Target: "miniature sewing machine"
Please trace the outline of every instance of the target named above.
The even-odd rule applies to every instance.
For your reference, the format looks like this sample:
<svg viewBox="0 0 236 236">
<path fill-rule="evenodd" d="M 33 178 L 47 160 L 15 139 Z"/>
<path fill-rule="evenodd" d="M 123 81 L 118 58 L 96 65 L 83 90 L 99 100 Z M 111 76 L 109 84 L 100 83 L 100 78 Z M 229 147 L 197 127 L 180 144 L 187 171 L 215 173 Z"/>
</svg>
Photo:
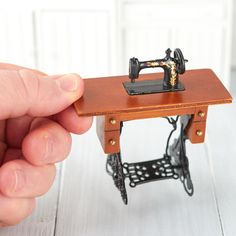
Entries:
<svg viewBox="0 0 236 236">
<path fill-rule="evenodd" d="M 131 58 L 129 65 L 129 76 L 120 76 L 97 78 L 89 79 L 85 80 L 85 91 L 83 97 L 74 103 L 78 116 L 97 116 L 97 134 L 103 148 L 104 152 L 108 154 L 106 168 L 108 174 L 112 176 L 115 185 L 118 189 L 125 204 L 128 200 L 125 183 L 125 179 L 128 178 L 131 187 L 153 181 L 171 179 L 180 179 L 187 194 L 191 196 L 194 191 L 189 169 L 185 143 L 188 138 L 193 143 L 203 143 L 205 134 L 208 106 L 210 105 L 228 103 L 232 102 L 232 98 L 215 74 L 209 69 L 202 69 L 185 71 L 185 60 L 180 49 L 175 49 L 171 58 L 171 49 L 166 49 L 166 56 L 162 59 L 141 62 L 136 58 Z M 167 140 L 166 148 L 162 158 L 153 160 L 134 163 L 122 162 L 120 144 L 120 137 L 122 130 L 123 122 L 138 119 L 152 118 L 154 117 L 163 117 L 170 123 L 173 128 Z M 163 73 L 139 74 L 141 70 L 153 67 L 160 67 L 164 69 L 164 79 Z M 171 145 L 170 140 L 172 135 L 177 129 L 178 120 L 180 127 L 178 136 Z M 180 82 L 179 74 L 183 74 Z"/>
</svg>

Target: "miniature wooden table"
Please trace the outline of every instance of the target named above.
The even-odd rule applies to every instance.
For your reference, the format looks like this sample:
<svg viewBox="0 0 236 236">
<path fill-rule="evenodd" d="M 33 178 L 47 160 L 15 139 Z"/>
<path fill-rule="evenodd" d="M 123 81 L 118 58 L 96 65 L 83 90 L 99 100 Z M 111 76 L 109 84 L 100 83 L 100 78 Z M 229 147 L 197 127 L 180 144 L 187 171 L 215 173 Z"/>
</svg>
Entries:
<svg viewBox="0 0 236 236">
<path fill-rule="evenodd" d="M 232 97 L 211 69 L 201 69 L 199 70 L 189 70 L 179 78 L 185 87 L 185 91 L 172 92 L 129 96 L 123 86 L 123 82 L 129 81 L 128 76 L 121 76 L 98 78 L 89 79 L 85 80 L 85 91 L 83 97 L 75 103 L 76 112 L 80 116 L 97 116 L 97 133 L 105 153 L 116 153 L 120 152 L 120 126 L 123 121 L 156 117 L 162 117 L 180 115 L 193 115 L 187 129 L 187 136 L 192 143 L 199 143 L 204 142 L 208 106 L 216 104 L 231 103 Z M 163 78 L 163 73 L 154 73 L 152 74 L 144 74 L 140 75 L 139 80 L 151 80 Z"/>
</svg>

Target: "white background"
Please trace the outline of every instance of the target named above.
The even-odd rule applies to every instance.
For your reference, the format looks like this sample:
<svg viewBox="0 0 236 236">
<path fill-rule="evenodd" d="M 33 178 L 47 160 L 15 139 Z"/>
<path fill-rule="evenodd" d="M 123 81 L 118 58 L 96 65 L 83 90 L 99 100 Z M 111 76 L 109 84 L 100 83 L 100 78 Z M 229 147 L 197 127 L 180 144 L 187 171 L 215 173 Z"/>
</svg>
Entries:
<svg viewBox="0 0 236 236">
<path fill-rule="evenodd" d="M 232 26 L 233 32 L 232 50 L 232 65 L 235 69 L 236 67 L 236 44 L 235 46 L 236 38 L 236 5 L 234 0 L 233 5 L 233 22 Z"/>
<path fill-rule="evenodd" d="M 12 0 L 0 1 L 0 61 L 36 68 L 51 74 L 74 72 L 81 74 L 85 78 L 121 74 L 127 74 L 128 58 L 135 56 L 141 60 L 162 58 L 167 47 L 180 47 L 188 61 L 186 68 L 212 68 L 226 86 L 230 87 L 230 72 L 232 67 L 236 67 L 235 24 L 235 9 L 233 14 L 233 0 L 225 0 L 115 0 L 86 1 L 78 0 L 49 0 L 35 1 L 25 0 L 17 1 Z M 235 219 L 236 205 L 236 184 L 235 165 L 236 147 L 234 143 L 236 130 L 232 128 L 235 121 L 235 105 L 227 106 L 218 106 L 210 109 L 205 144 L 187 146 L 195 192 L 193 197 L 189 198 L 178 181 L 167 181 L 148 184 L 135 189 L 127 187 L 129 198 L 129 206 L 124 206 L 110 178 L 105 172 L 105 157 L 95 134 L 95 126 L 84 136 L 73 136 L 73 147 L 69 159 L 59 166 L 56 181 L 49 193 L 39 199 L 35 213 L 20 225 L 0 230 L 0 236 L 25 235 L 80 235 L 85 236 L 104 235 L 111 236 L 146 235 L 150 236 L 157 235 L 167 236 L 172 235 L 208 235 L 234 236 L 236 231 Z M 161 157 L 170 127 L 161 119 L 150 119 L 145 121 L 127 122 L 122 137 L 123 160 L 134 161 Z"/>
</svg>

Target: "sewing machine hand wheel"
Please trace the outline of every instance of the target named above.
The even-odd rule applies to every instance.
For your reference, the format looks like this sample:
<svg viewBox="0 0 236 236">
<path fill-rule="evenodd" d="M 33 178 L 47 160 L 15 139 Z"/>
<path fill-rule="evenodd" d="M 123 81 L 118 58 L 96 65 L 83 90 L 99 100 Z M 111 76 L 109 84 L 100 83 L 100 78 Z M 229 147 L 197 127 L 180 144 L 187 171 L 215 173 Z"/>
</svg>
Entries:
<svg viewBox="0 0 236 236">
<path fill-rule="evenodd" d="M 140 68 L 139 63 L 139 62 L 137 58 L 134 57 L 130 59 L 129 64 L 129 78 L 130 78 L 133 83 L 135 81 L 133 80 L 139 77 Z"/>
<path fill-rule="evenodd" d="M 188 61 L 184 59 L 182 52 L 179 48 L 176 48 L 174 51 L 174 58 L 176 62 L 176 69 L 179 74 L 183 74 L 185 71 L 185 62 L 186 62 Z"/>
</svg>

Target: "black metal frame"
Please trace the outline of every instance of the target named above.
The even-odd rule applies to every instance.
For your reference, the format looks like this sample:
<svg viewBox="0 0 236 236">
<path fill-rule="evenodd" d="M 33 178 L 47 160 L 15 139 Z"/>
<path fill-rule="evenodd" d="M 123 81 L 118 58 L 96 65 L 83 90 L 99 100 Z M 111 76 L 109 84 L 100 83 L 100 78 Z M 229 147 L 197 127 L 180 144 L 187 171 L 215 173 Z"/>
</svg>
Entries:
<svg viewBox="0 0 236 236">
<path fill-rule="evenodd" d="M 189 196 L 192 196 L 194 192 L 193 184 L 191 178 L 188 159 L 186 155 L 186 147 L 185 143 L 187 139 L 186 133 L 186 129 L 191 117 L 190 115 L 185 115 L 180 117 L 180 133 L 178 138 L 174 140 L 173 144 L 170 146 L 170 140 L 173 134 L 177 129 L 177 123 L 179 119 L 179 115 L 175 118 L 164 117 L 173 127 L 173 128 L 168 137 L 166 147 L 165 153 L 162 158 L 148 161 L 133 163 L 128 163 L 126 162 L 122 164 L 121 158 L 121 154 L 117 153 L 109 154 L 107 158 L 106 169 L 107 173 L 112 176 L 115 185 L 118 189 L 125 204 L 127 204 L 128 200 L 125 183 L 125 179 L 129 177 L 131 187 L 135 187 L 138 185 L 153 181 L 171 179 L 179 179 L 183 184 L 185 190 Z M 121 130 L 122 132 L 123 123 L 121 125 Z"/>
<path fill-rule="evenodd" d="M 185 71 L 185 64 L 188 60 L 184 59 L 182 52 L 178 47 L 174 51 L 174 57 L 171 57 L 171 51 L 169 47 L 166 51 L 166 55 L 164 58 L 160 59 L 145 61 L 139 61 L 137 57 L 130 58 L 129 65 L 129 77 L 132 82 L 124 82 L 123 85 L 129 95 L 137 95 L 148 94 L 168 92 L 181 91 L 185 90 L 184 85 L 179 82 L 179 74 L 183 74 Z M 135 82 L 136 79 L 138 79 L 140 71 L 147 68 L 154 68 L 156 67 L 160 67 L 164 69 L 164 76 L 163 80 L 156 80 L 150 81 L 150 80 Z"/>
</svg>

